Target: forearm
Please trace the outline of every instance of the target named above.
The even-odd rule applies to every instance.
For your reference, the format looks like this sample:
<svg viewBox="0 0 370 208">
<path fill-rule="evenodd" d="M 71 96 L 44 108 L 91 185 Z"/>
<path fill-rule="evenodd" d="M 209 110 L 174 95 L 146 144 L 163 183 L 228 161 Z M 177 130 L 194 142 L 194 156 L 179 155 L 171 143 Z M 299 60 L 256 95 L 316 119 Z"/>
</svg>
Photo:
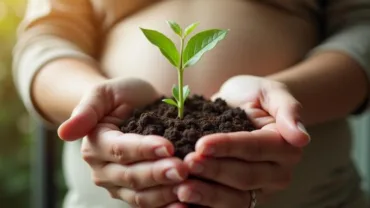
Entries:
<svg viewBox="0 0 370 208">
<path fill-rule="evenodd" d="M 322 52 L 299 64 L 284 71 L 269 76 L 268 78 L 281 82 L 287 85 L 291 92 L 301 103 L 303 107 L 302 118 L 306 125 L 311 125 L 347 116 L 355 110 L 366 99 L 368 91 L 368 83 L 366 75 L 363 69 L 350 57 L 340 53 L 332 52 Z"/>
<path fill-rule="evenodd" d="M 32 84 L 31 91 L 32 99 L 36 109 L 49 121 L 55 124 L 59 124 L 67 119 L 70 115 L 73 109 L 78 103 L 84 93 L 93 87 L 107 79 L 94 67 L 82 61 L 75 59 L 69 59 L 59 59 L 51 62 L 43 67 L 36 75 Z"/>
</svg>

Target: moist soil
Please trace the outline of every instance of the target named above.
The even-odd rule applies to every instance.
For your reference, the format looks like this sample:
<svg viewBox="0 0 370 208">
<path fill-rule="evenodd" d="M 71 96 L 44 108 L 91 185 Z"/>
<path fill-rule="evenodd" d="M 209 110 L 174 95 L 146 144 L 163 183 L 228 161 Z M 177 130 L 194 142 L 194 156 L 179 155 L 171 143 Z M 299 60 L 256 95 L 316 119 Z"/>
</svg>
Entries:
<svg viewBox="0 0 370 208">
<path fill-rule="evenodd" d="M 208 134 L 255 130 L 255 128 L 250 120 L 242 109 L 229 107 L 225 101 L 221 99 L 217 99 L 213 102 L 199 95 L 195 95 L 186 99 L 183 120 L 177 117 L 178 113 L 175 107 L 162 102 L 162 98 L 141 109 L 136 109 L 131 116 L 125 121 L 121 127 L 121 131 L 125 133 L 134 133 L 144 135 L 159 135 L 171 141 L 175 148 L 175 156 L 182 159 L 189 153 L 194 151 L 197 140 L 203 136 Z M 199 208 L 203 206 L 194 206 L 192 205 L 188 208 Z"/>
<path fill-rule="evenodd" d="M 217 133 L 223 133 L 241 131 L 253 131 L 255 128 L 243 110 L 239 108 L 230 108 L 224 100 L 218 99 L 213 102 L 205 99 L 203 96 L 195 95 L 186 100 L 183 119 L 178 118 L 177 108 L 162 102 L 162 98 L 156 101 L 150 105 L 142 109 L 136 109 L 131 117 L 128 118 L 121 127 L 121 131 L 127 133 L 134 133 L 144 135 L 159 135 L 171 141 L 175 148 L 175 156 L 183 159 L 188 153 L 193 152 L 196 143 L 198 139 L 205 135 Z"/>
</svg>

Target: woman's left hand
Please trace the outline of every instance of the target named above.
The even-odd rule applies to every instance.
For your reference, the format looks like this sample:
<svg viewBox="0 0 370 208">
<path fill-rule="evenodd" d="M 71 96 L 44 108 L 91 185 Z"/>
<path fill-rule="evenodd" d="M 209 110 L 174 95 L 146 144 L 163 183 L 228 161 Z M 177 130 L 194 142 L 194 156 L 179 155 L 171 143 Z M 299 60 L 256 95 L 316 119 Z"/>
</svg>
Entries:
<svg viewBox="0 0 370 208">
<path fill-rule="evenodd" d="M 230 79 L 221 87 L 219 92 L 213 98 L 219 97 L 225 99 L 230 106 L 243 108 L 258 130 L 246 132 L 223 133 L 205 136 L 197 142 L 195 152 L 191 153 L 185 158 L 185 162 L 189 167 L 191 174 L 212 181 L 211 183 L 198 180 L 188 180 L 178 186 L 175 191 L 181 202 L 196 204 L 214 208 L 227 208 L 232 207 L 249 208 L 253 190 L 259 203 L 267 199 L 267 197 L 277 191 L 284 189 L 288 186 L 291 179 L 293 167 L 301 160 L 302 148 L 308 144 L 310 139 L 300 120 L 299 113 L 301 106 L 297 100 L 291 95 L 283 84 L 258 77 L 246 76 L 238 76 Z"/>
</svg>

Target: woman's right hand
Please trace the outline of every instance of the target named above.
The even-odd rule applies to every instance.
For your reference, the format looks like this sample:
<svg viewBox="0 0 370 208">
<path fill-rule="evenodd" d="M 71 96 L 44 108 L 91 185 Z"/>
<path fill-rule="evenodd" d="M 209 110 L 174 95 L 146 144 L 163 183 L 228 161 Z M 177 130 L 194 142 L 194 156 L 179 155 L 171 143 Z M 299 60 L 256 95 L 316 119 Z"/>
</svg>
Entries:
<svg viewBox="0 0 370 208">
<path fill-rule="evenodd" d="M 188 170 L 185 164 L 179 159 L 173 156 L 174 148 L 172 144 L 163 137 L 155 136 L 146 136 L 135 134 L 125 134 L 120 131 L 118 125 L 132 113 L 133 108 L 143 106 L 150 103 L 159 98 L 158 94 L 149 83 L 136 79 L 124 79 L 120 78 L 107 81 L 95 88 L 85 95 L 73 112 L 71 117 L 59 127 L 58 134 L 63 140 L 72 141 L 83 138 L 81 150 L 84 159 L 91 167 L 93 180 L 96 185 L 107 189 L 113 198 L 122 200 L 134 207 L 186 207 L 178 202 L 178 198 L 173 191 L 174 186 L 188 177 Z"/>
</svg>

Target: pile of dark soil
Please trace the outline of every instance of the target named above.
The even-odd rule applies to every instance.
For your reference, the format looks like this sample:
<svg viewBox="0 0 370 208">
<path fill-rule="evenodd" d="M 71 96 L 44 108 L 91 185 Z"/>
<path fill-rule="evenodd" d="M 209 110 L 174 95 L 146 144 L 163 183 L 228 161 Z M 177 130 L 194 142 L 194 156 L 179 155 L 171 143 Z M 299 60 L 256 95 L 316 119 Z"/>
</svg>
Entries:
<svg viewBox="0 0 370 208">
<path fill-rule="evenodd" d="M 122 125 L 121 130 L 126 133 L 135 133 L 145 135 L 157 135 L 162 136 L 170 140 L 175 145 L 175 156 L 176 156 L 182 159 L 189 153 L 194 151 L 194 146 L 198 139 L 205 135 L 217 133 L 223 133 L 241 131 L 251 131 L 255 129 L 251 122 L 243 110 L 239 108 L 230 108 L 224 100 L 218 99 L 213 102 L 205 99 L 201 96 L 195 95 L 187 99 L 185 103 L 184 118 L 180 120 L 177 116 L 177 109 L 174 107 L 162 102 L 161 99 L 142 109 L 138 109 L 134 111 L 132 116 Z"/>
<path fill-rule="evenodd" d="M 217 133 L 223 133 L 241 131 L 251 131 L 256 129 L 243 110 L 239 108 L 230 108 L 224 100 L 218 99 L 213 102 L 205 99 L 201 96 L 195 95 L 185 101 L 184 118 L 180 120 L 177 116 L 177 109 L 174 107 L 162 102 L 162 98 L 156 101 L 150 105 L 142 109 L 138 109 L 134 111 L 132 116 L 126 120 L 121 127 L 121 131 L 127 133 L 135 133 L 143 135 L 158 135 L 168 139 L 174 144 L 176 156 L 182 159 L 189 153 L 194 151 L 197 140 L 205 135 Z M 203 206 L 195 205 L 190 205 L 189 208 L 200 208 Z"/>
</svg>

